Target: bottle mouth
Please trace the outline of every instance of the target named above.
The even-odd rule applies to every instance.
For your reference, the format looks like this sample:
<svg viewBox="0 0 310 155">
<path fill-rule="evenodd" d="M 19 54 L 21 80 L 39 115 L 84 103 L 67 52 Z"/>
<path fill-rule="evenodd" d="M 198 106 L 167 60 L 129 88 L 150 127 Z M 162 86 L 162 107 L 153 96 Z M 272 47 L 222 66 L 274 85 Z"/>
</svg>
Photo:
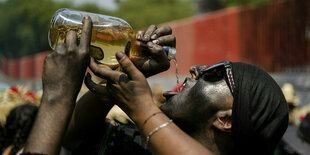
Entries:
<svg viewBox="0 0 310 155">
<path fill-rule="evenodd" d="M 48 42 L 50 47 L 54 50 L 55 47 L 52 47 L 52 45 L 50 35 L 52 34 L 50 34 L 53 27 L 55 21 L 54 20 L 54 16 L 51 20 L 51 24 L 48 32 Z"/>
<path fill-rule="evenodd" d="M 59 13 L 64 11 L 65 10 L 69 10 L 65 8 L 60 8 L 62 9 L 59 9 L 56 11 L 51 19 L 50 23 L 50 27 L 48 33 L 48 41 L 49 45 L 51 48 L 51 49 L 55 50 L 55 44 L 53 47 L 52 44 L 50 36 L 51 31 L 55 26 L 56 22 L 59 17 Z M 59 36 L 55 37 L 58 38 L 58 37 Z"/>
<path fill-rule="evenodd" d="M 52 46 L 51 39 L 50 37 L 52 28 L 56 25 L 55 24 L 57 14 L 55 13 L 52 18 L 50 22 L 50 27 L 48 33 L 48 41 L 49 45 L 51 48 L 51 49 L 55 50 L 55 47 Z"/>
</svg>

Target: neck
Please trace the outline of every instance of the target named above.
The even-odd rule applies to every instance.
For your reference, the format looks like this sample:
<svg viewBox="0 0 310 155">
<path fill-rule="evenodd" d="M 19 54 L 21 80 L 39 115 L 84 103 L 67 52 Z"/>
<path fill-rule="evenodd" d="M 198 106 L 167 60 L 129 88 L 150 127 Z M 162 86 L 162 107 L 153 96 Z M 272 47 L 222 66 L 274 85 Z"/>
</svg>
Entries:
<svg viewBox="0 0 310 155">
<path fill-rule="evenodd" d="M 221 132 L 214 128 L 209 128 L 203 131 L 193 133 L 189 133 L 191 136 L 207 148 L 215 154 L 222 154 L 220 155 L 232 154 L 232 140 L 230 134 L 231 133 L 225 133 Z"/>
</svg>

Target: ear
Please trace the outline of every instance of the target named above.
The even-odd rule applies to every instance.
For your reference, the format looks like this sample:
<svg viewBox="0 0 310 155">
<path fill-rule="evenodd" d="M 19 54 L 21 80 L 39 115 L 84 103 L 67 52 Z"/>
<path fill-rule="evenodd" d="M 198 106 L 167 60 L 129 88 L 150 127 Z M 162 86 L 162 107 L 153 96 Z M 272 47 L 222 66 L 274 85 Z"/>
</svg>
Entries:
<svg viewBox="0 0 310 155">
<path fill-rule="evenodd" d="M 229 110 L 223 111 L 224 110 L 219 111 L 216 115 L 216 118 L 213 123 L 213 126 L 219 130 L 225 132 L 231 132 L 231 119 L 232 111 L 230 108 Z"/>
</svg>

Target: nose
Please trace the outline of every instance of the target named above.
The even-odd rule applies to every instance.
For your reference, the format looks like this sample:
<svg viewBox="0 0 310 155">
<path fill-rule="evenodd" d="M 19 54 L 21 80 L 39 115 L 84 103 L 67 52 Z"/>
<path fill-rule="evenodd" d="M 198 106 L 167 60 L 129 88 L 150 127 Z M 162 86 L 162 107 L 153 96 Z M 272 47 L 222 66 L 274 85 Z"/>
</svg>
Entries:
<svg viewBox="0 0 310 155">
<path fill-rule="evenodd" d="M 198 79 L 202 73 L 201 71 L 206 68 L 210 66 L 204 65 L 194 65 L 196 66 L 191 66 L 189 71 L 192 77 L 192 79 L 198 80 Z"/>
</svg>

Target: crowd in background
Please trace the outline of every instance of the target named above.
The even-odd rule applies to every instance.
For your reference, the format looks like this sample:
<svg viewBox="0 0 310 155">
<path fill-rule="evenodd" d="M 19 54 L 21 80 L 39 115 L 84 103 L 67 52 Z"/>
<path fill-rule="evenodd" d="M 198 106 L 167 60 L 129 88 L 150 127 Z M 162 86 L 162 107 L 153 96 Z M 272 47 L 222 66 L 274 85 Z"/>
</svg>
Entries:
<svg viewBox="0 0 310 155">
<path fill-rule="evenodd" d="M 0 152 L 5 155 L 8 154 L 15 154 L 21 151 L 29 133 L 39 107 L 42 91 L 32 92 L 27 88 L 22 86 L 13 86 L 0 92 Z M 293 84 L 289 83 L 284 83 L 282 86 L 282 90 L 289 107 L 289 126 L 280 143 L 275 153 L 276 155 L 297 154 L 307 154 L 310 150 L 310 103 L 300 106 L 299 96 L 295 92 Z M 108 119 L 115 121 L 115 123 L 124 124 L 132 124 L 133 122 L 116 104 L 110 111 L 107 116 Z M 165 102 L 165 98 L 163 96 L 163 87 L 159 85 L 155 85 L 152 89 L 152 92 L 154 103 L 158 106 Z M 87 88 L 82 87 L 80 94 L 86 93 Z M 172 91 L 177 91 L 177 85 Z"/>
<path fill-rule="evenodd" d="M 42 95 L 42 91 L 34 92 L 30 91 L 27 87 L 21 86 L 14 86 L 0 91 L 0 154 L 7 155 L 14 155 L 21 152 L 22 150 L 35 119 L 38 109 Z M 115 105 L 110 111 L 107 116 L 107 118 L 116 122 L 120 124 L 132 124 L 133 122 L 119 107 Z M 155 85 L 153 89 L 153 95 L 154 103 L 159 106 L 166 100 L 163 96 L 163 87 L 159 85 Z M 81 90 L 80 95 L 85 93 L 87 88 L 83 87 Z"/>
</svg>

